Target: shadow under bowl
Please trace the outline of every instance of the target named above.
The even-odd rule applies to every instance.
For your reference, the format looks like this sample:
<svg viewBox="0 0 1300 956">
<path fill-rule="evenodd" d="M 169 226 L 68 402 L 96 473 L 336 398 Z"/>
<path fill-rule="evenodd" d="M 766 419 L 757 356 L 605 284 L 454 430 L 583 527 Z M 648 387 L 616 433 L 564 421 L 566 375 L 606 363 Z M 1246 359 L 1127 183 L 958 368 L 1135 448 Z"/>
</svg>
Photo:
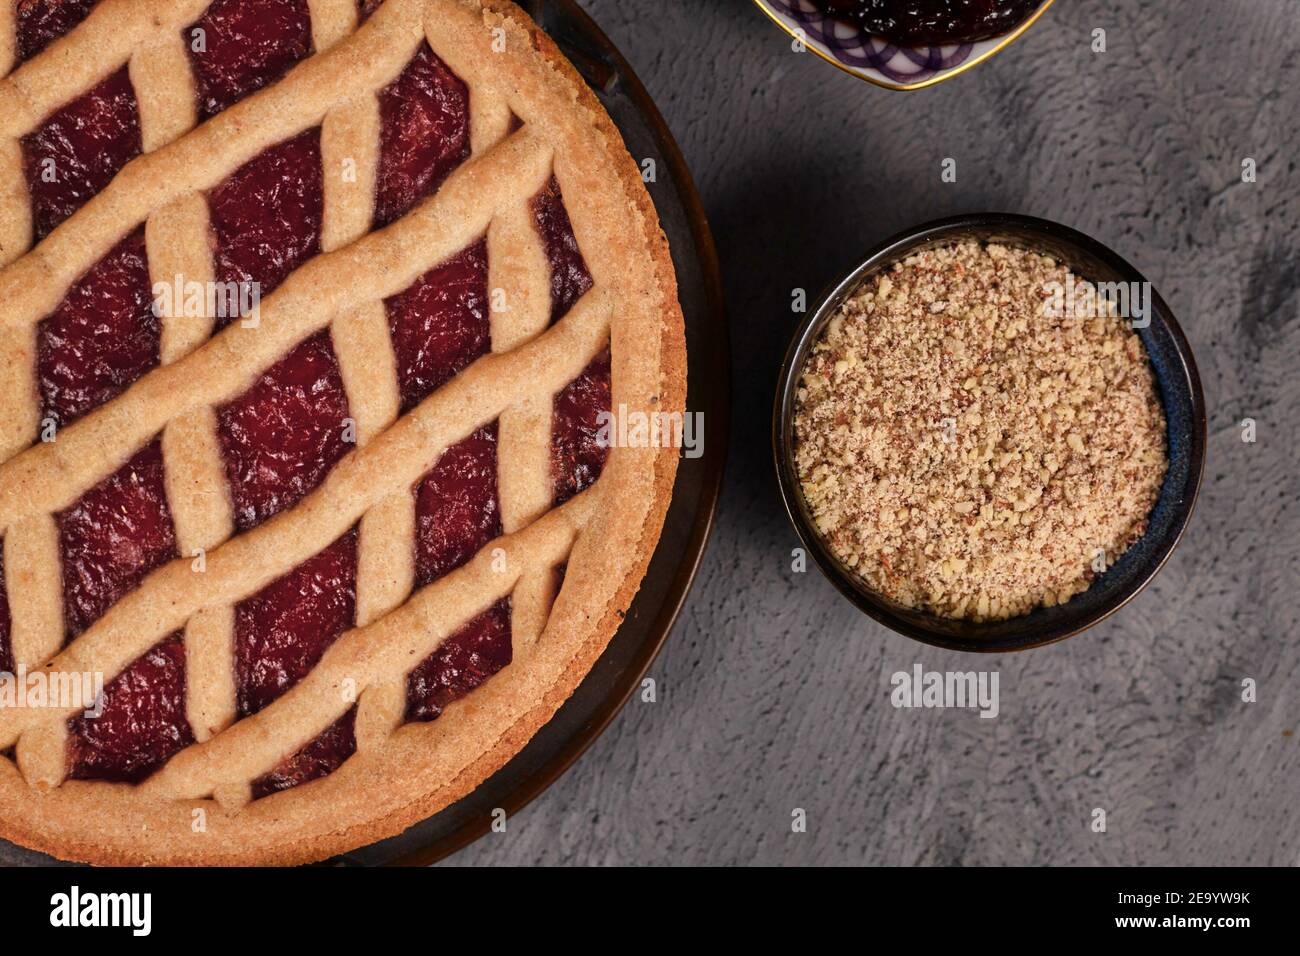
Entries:
<svg viewBox="0 0 1300 956">
<path fill-rule="evenodd" d="M 982 623 L 946 618 L 900 605 L 876 593 L 834 556 L 818 534 L 805 500 L 794 462 L 793 425 L 797 384 L 809 351 L 837 309 L 865 281 L 918 251 L 962 241 L 992 242 L 1026 248 L 1054 257 L 1078 276 L 1094 283 L 1146 283 L 1144 277 L 1127 261 L 1096 240 L 1061 224 L 1024 216 L 994 213 L 959 216 L 919 226 L 884 242 L 831 288 L 797 329 L 780 370 L 773 418 L 773 444 L 778 480 L 785 507 L 803 543 L 827 577 L 847 599 L 879 623 L 923 643 L 954 650 L 989 653 L 1022 650 L 1057 642 L 1086 630 L 1126 604 L 1154 578 L 1179 541 L 1190 520 L 1202 480 L 1206 445 L 1206 411 L 1200 380 L 1190 346 L 1165 301 L 1153 290 L 1145 328 L 1135 328 L 1148 353 L 1167 423 L 1168 470 L 1145 534 L 1085 590 L 1063 605 L 1040 607 L 1021 617 Z"/>
</svg>

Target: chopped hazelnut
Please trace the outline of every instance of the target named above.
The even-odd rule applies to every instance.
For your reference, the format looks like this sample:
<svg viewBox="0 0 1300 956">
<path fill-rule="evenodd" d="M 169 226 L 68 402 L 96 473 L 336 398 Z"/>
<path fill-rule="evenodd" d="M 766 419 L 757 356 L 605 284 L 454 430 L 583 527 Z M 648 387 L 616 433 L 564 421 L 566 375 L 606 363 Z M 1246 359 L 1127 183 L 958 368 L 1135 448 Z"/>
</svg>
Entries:
<svg viewBox="0 0 1300 956">
<path fill-rule="evenodd" d="M 1050 258 L 1012 247 L 965 242 L 919 252 L 849 295 L 814 344 L 796 389 L 795 463 L 814 523 L 832 551 L 870 587 L 903 604 L 951 617 L 993 621 L 1066 601 L 1089 586 L 1092 557 L 1099 548 L 1116 558 L 1141 535 L 1167 470 L 1164 417 L 1142 341 L 1107 306 L 1095 315 L 1054 315 L 1044 308 L 1043 287 L 1067 281 L 1067 269 Z M 1079 282 L 1078 301 L 1088 301 L 1088 284 Z"/>
</svg>

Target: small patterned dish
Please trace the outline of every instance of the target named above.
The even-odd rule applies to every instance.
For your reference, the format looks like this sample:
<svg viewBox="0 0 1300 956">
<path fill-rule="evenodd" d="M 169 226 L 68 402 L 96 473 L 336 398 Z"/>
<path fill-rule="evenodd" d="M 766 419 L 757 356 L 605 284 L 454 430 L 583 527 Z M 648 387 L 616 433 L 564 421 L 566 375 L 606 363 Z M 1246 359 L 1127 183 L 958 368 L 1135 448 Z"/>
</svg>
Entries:
<svg viewBox="0 0 1300 956">
<path fill-rule="evenodd" d="M 1022 35 L 1043 16 L 1055 0 L 1044 0 L 1030 17 L 1009 33 L 978 42 L 935 46 L 900 46 L 868 33 L 856 25 L 838 19 L 820 10 L 809 0 L 754 0 L 754 4 L 793 39 L 802 40 L 809 50 L 842 70 L 881 87 L 896 90 L 916 90 L 947 80 L 990 58 Z"/>
</svg>

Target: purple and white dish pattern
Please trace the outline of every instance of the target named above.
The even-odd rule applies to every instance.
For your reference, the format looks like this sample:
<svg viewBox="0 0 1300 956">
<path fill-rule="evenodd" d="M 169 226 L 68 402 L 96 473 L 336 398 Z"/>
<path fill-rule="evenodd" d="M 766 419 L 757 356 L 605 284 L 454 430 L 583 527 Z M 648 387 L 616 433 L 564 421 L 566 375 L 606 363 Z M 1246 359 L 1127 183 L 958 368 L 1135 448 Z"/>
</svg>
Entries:
<svg viewBox="0 0 1300 956">
<path fill-rule="evenodd" d="M 866 32 L 856 25 L 836 19 L 819 10 L 806 0 L 754 0 L 771 16 L 791 31 L 801 30 L 808 44 L 862 78 L 888 86 L 909 87 L 931 81 L 995 50 L 1006 40 L 1004 36 L 972 43 L 938 46 L 910 47 L 896 45 Z"/>
</svg>

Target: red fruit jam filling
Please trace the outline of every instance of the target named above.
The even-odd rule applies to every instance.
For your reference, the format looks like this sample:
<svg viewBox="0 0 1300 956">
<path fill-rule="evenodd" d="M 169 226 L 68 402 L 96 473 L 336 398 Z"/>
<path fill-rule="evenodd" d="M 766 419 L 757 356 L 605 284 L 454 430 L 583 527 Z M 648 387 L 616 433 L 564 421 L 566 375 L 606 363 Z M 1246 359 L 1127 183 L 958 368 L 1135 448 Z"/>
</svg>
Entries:
<svg viewBox="0 0 1300 956">
<path fill-rule="evenodd" d="M 39 324 L 37 340 L 38 377 L 42 408 L 41 417 L 61 428 L 115 397 L 159 362 L 160 326 L 153 309 L 143 227 L 137 228 L 76 282 L 56 309 Z"/>
<path fill-rule="evenodd" d="M 77 716 L 69 721 L 69 775 L 75 779 L 92 779 L 136 783 L 144 779 L 179 751 L 195 743 L 186 715 L 186 652 L 179 632 L 169 636 L 136 660 L 104 687 L 103 710 L 99 717 Z"/>
<path fill-rule="evenodd" d="M 189 53 L 199 95 L 199 117 L 206 120 L 252 93 L 278 80 L 296 63 L 312 54 L 311 20 L 307 0 L 215 0 L 200 19 L 182 32 Z"/>
<path fill-rule="evenodd" d="M 512 661 L 511 602 L 508 597 L 499 601 L 448 638 L 436 651 L 422 662 L 408 675 L 406 720 L 411 721 L 430 721 L 436 719 L 450 703 L 466 695 Z"/>
<path fill-rule="evenodd" d="M 487 280 L 488 270 L 486 242 L 480 241 L 427 272 L 406 290 L 386 300 L 385 304 L 396 362 L 403 413 L 409 410 L 477 358 L 489 352 L 490 322 L 487 309 Z"/>
<path fill-rule="evenodd" d="M 69 641 L 80 634 L 129 591 L 134 589 L 149 572 L 177 556 L 175 533 L 165 492 L 161 440 L 156 440 L 136 454 L 127 464 L 84 494 L 72 507 L 57 516 L 62 564 L 65 628 Z"/>
<path fill-rule="evenodd" d="M 129 79 L 126 65 L 83 95 L 59 109 L 21 140 L 26 178 L 32 201 L 34 240 L 40 241 L 110 182 L 114 175 L 142 150 L 137 100 Z"/>
<path fill-rule="evenodd" d="M 3 540 L 0 540 L 0 673 L 15 673 L 15 661 L 13 657 L 11 639 L 11 622 L 4 571 Z"/>
<path fill-rule="evenodd" d="M 344 432 L 349 410 L 338 364 L 327 329 L 300 343 L 290 354 L 267 370 L 252 388 L 218 411 L 218 429 L 238 530 L 246 531 L 298 502 L 322 481 L 331 467 L 351 449 Z"/>
<path fill-rule="evenodd" d="M 235 619 L 235 663 L 238 713 L 241 718 L 261 711 L 297 683 L 314 667 L 326 650 L 340 635 L 355 625 L 357 532 L 353 529 L 301 565 L 237 605 Z"/>
<path fill-rule="evenodd" d="M 312 741 L 296 753 L 282 761 L 274 770 L 254 780 L 252 784 L 252 798 L 258 799 L 327 775 L 340 767 L 356 751 L 355 724 L 356 707 L 354 706 Z"/>
<path fill-rule="evenodd" d="M 608 452 L 608 444 L 597 441 L 600 428 L 599 414 L 611 410 L 611 391 L 610 352 L 608 347 L 592 361 L 579 377 L 565 387 L 554 399 L 552 423 L 552 469 L 556 490 L 555 505 L 562 503 L 594 483 L 602 471 Z"/>
<path fill-rule="evenodd" d="M 258 154 L 210 192 L 208 200 L 215 243 L 215 278 L 221 282 L 255 283 L 261 298 L 270 294 L 294 269 L 319 252 L 323 197 L 319 128 L 313 128 Z M 219 327 L 230 323 L 230 315 L 218 319 Z"/>
<path fill-rule="evenodd" d="M 66 34 L 87 17 L 98 0 L 18 0 L 16 11 L 16 50 L 18 63 L 22 63 L 42 52 L 50 43 Z"/>
<path fill-rule="evenodd" d="M 497 427 L 495 422 L 480 429 L 447 450 L 416 487 L 416 587 L 422 587 L 469 561 L 483 546 L 501 534 L 497 487 Z"/>
<path fill-rule="evenodd" d="M 416 55 L 395 81 L 379 93 L 381 146 L 376 188 L 375 229 L 389 224 L 410 210 L 417 201 L 435 191 L 451 171 L 469 156 L 468 92 L 466 87 L 431 50 L 427 43 L 423 43 Z"/>
<path fill-rule="evenodd" d="M 543 239 L 551 270 L 552 323 L 563 317 L 580 297 L 592 287 L 593 282 L 580 250 L 564 205 L 558 181 L 552 176 L 546 187 L 531 201 L 537 227 Z"/>
</svg>

